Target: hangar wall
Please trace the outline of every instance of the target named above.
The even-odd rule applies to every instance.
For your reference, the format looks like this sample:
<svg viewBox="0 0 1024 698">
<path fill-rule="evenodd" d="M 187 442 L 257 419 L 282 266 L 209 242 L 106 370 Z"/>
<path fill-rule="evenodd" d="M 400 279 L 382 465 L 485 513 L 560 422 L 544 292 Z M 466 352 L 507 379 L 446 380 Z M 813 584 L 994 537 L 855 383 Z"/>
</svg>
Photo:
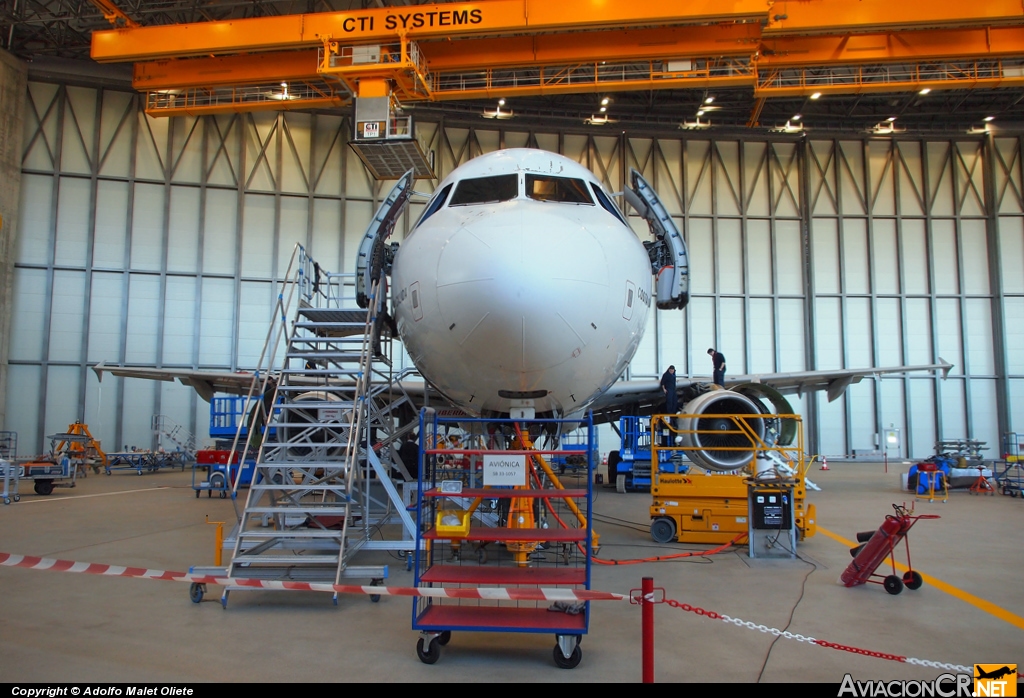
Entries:
<svg viewBox="0 0 1024 698">
<path fill-rule="evenodd" d="M 692 259 L 692 301 L 686 312 L 656 312 L 629 377 L 656 377 L 672 362 L 680 375 L 710 376 L 709 345 L 724 351 L 731 374 L 930 362 L 941 356 L 955 364 L 948 382 L 924 374 L 863 380 L 833 404 L 813 395 L 793 400 L 796 408 L 816 423 L 808 448 L 831 455 L 873 448 L 875 431 L 891 423 L 904 430 L 903 455 L 928 456 L 936 439 L 972 436 L 996 445 L 1001 426 L 1012 425 L 1012 404 L 1024 404 L 1024 215 L 1020 140 L 1013 138 L 912 139 L 719 137 L 698 133 L 649 138 L 595 129 L 535 131 L 483 120 L 471 128 L 443 122 L 418 124 L 420 142 L 434 153 L 440 178 L 473 156 L 502 147 L 531 146 L 560 152 L 592 168 L 611 191 L 621 191 L 630 166 L 641 170 L 685 229 Z M 21 200 L 5 428 L 18 431 L 23 454 L 44 449 L 44 436 L 82 417 L 105 444 L 150 446 L 150 416 L 164 413 L 202 435 L 207 427 L 208 407 L 184 386 L 107 378 L 101 384 L 87 367 L 97 362 L 235 369 L 255 365 L 270 317 L 276 279 L 282 274 L 295 243 L 302 243 L 326 270 L 350 271 L 364 229 L 390 184 L 373 182 L 346 143 L 352 127 L 343 117 L 294 113 L 264 113 L 164 120 L 145 117 L 136 94 L 31 81 L 25 103 Z M 398 233 L 413 225 L 423 204 L 412 205 Z M 646 236 L 646 225 L 633 217 L 634 229 Z"/>
</svg>

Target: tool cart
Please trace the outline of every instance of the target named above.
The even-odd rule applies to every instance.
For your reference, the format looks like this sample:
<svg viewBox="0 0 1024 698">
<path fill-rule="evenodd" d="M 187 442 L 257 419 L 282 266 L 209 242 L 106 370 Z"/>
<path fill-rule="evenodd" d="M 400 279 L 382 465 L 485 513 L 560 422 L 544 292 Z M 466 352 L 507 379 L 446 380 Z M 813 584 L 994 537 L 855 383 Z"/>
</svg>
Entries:
<svg viewBox="0 0 1024 698">
<path fill-rule="evenodd" d="M 418 536 L 415 566 L 415 585 L 430 592 L 413 599 L 412 628 L 421 632 L 416 652 L 423 663 L 434 664 L 456 631 L 546 633 L 555 635 L 554 662 L 561 668 L 574 668 L 582 660 L 580 641 L 589 628 L 589 602 L 575 601 L 572 590 L 590 590 L 592 552 L 596 544 L 591 521 L 593 450 L 586 448 L 587 469 L 565 487 L 550 464 L 552 458 L 581 454 L 576 443 L 569 449 L 559 446 L 559 435 L 583 426 L 591 443 L 594 438 L 593 420 L 533 420 L 525 425 L 512 420 L 445 419 L 425 408 L 420 417 L 420 472 L 417 502 Z M 446 430 L 462 429 L 461 449 L 430 447 L 444 442 Z M 564 601 L 544 600 L 538 589 L 564 589 Z"/>
</svg>

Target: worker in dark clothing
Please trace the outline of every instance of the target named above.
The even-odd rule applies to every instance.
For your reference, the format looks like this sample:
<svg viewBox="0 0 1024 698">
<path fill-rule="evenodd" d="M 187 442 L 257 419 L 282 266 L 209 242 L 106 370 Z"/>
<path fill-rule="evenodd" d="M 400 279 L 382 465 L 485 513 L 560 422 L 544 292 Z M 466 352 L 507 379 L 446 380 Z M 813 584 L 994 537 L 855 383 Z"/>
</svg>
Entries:
<svg viewBox="0 0 1024 698">
<path fill-rule="evenodd" d="M 403 442 L 399 449 L 399 457 L 409 473 L 412 479 L 417 479 L 419 471 L 419 448 L 417 442 L 417 437 L 415 434 Z"/>
<path fill-rule="evenodd" d="M 707 352 L 712 358 L 713 364 L 713 380 L 715 384 L 724 387 L 724 377 L 726 369 L 726 361 L 724 355 L 717 351 L 713 348 L 709 348 Z"/>
<path fill-rule="evenodd" d="M 678 401 L 676 389 L 676 382 L 675 367 L 670 365 L 662 377 L 660 385 L 662 390 L 665 395 L 665 412 L 668 414 L 676 414 L 678 411 Z"/>
</svg>

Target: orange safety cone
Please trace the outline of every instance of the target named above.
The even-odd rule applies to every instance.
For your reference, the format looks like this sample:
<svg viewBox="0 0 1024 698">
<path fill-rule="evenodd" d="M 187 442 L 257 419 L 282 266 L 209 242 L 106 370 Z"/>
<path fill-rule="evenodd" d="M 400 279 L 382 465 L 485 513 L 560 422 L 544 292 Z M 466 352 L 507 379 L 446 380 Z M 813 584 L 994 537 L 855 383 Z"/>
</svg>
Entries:
<svg viewBox="0 0 1024 698">
<path fill-rule="evenodd" d="M 822 464 L 819 470 L 824 471 L 828 471 L 829 469 L 827 461 L 827 457 L 822 456 Z"/>
</svg>

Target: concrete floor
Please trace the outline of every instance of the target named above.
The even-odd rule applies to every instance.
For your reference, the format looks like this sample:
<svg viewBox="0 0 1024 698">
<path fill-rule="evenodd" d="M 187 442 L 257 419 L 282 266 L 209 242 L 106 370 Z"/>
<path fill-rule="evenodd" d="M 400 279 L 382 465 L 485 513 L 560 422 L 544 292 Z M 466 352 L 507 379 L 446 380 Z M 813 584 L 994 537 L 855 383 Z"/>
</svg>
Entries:
<svg viewBox="0 0 1024 698">
<path fill-rule="evenodd" d="M 0 567 L 0 678 L 12 682 L 458 681 L 635 682 L 641 678 L 640 607 L 624 602 L 594 602 L 581 664 L 574 670 L 557 669 L 552 660 L 553 637 L 533 634 L 456 633 L 435 666 L 423 665 L 416 656 L 410 599 L 385 597 L 376 604 L 361 596 L 345 596 L 335 608 L 328 595 L 303 592 L 235 592 L 226 611 L 215 587 L 201 604 L 191 604 L 185 584 Z M 667 598 L 791 632 L 875 651 L 969 666 L 974 663 L 1024 663 L 1024 559 L 1019 552 L 1024 525 L 1024 499 L 1003 496 L 979 497 L 957 490 L 946 504 L 918 502 L 918 512 L 937 513 L 943 518 L 919 522 L 910 535 L 914 564 L 926 579 L 922 589 L 889 596 L 879 584 L 846 589 L 836 581 L 851 559 L 846 546 L 822 532 L 801 544 L 799 561 L 751 561 L 743 550 L 683 561 L 593 568 L 593 589 L 621 592 L 640 587 L 642 576 L 652 576 Z M 232 520 L 230 501 L 194 497 L 189 471 L 148 474 L 92 475 L 47 497 L 32 495 L 30 482 L 20 502 L 0 507 L 0 551 L 20 554 L 180 571 L 213 562 L 214 528 L 203 520 Z M 660 681 L 742 682 L 841 681 L 845 672 L 857 679 L 932 679 L 943 671 L 868 657 L 791 641 L 661 605 L 656 608 L 656 678 Z M 899 488 L 900 465 L 885 475 L 882 464 L 833 463 L 830 471 L 811 474 L 824 491 L 809 493 L 821 527 L 847 539 L 878 526 L 893 504 L 909 500 Z M 648 496 L 598 488 L 594 511 L 602 538 L 601 557 L 625 560 L 683 548 L 653 544 L 646 529 Z M 392 558 L 388 586 L 412 586 L 412 576 L 402 561 Z M 943 589 L 933 578 L 978 599 L 975 605 Z M 367 555 L 358 564 L 380 562 Z"/>
</svg>

